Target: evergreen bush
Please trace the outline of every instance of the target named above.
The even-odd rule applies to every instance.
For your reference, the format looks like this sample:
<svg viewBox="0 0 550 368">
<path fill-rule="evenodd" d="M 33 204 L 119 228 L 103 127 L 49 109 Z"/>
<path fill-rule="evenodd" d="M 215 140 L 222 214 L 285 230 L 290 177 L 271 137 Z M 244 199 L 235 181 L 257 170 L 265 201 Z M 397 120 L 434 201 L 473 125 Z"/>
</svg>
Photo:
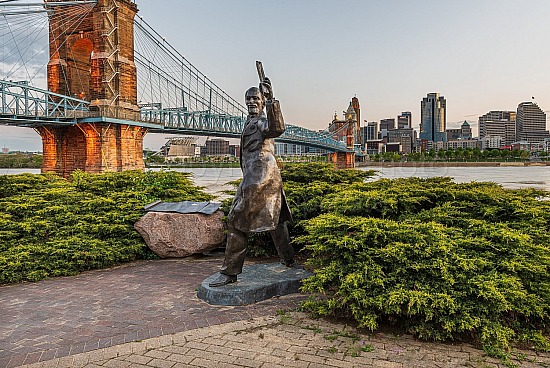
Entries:
<svg viewBox="0 0 550 368">
<path fill-rule="evenodd" d="M 303 163 L 285 163 L 281 171 L 287 202 L 292 213 L 293 221 L 289 226 L 289 231 L 292 238 L 304 233 L 300 221 L 318 216 L 321 212 L 321 201 L 326 195 L 345 188 L 353 183 L 362 183 L 365 179 L 374 175 L 374 171 L 370 170 L 365 171 L 357 170 L 336 170 L 333 164 L 320 162 L 305 162 Z M 251 234 L 248 238 L 248 255 L 255 257 L 276 256 L 276 250 L 268 232 Z M 232 199 L 228 199 L 223 202 L 222 208 L 227 216 L 230 209 Z M 236 188 L 242 180 L 236 180 L 229 183 Z M 234 194 L 235 190 L 228 193 Z"/>
<path fill-rule="evenodd" d="M 155 200 L 176 201 L 190 200 L 197 201 L 211 200 L 212 196 L 195 187 L 188 178 L 188 174 L 173 172 L 150 172 L 128 171 L 120 173 L 88 174 L 76 171 L 69 181 L 54 175 L 36 175 L 28 174 L 0 176 L 0 284 L 28 281 L 35 281 L 51 276 L 72 275 L 85 270 L 109 267 L 122 262 L 157 257 L 147 247 L 140 235 L 133 228 L 134 223 L 145 213 L 143 206 Z"/>
<path fill-rule="evenodd" d="M 380 180 L 370 183 L 355 183 L 325 196 L 321 201 L 319 216 L 302 222 L 305 232 L 297 241 L 312 253 L 308 263 L 315 275 L 304 281 L 303 291 L 315 293 L 303 306 L 317 316 L 347 316 L 356 320 L 360 326 L 375 330 L 381 323 L 392 323 L 402 327 L 419 337 L 438 340 L 469 338 L 479 341 L 489 354 L 506 358 L 512 341 L 527 342 L 540 349 L 547 349 L 550 324 L 550 201 L 544 199 L 549 193 L 533 189 L 507 190 L 493 183 L 477 183 L 457 184 L 446 178 Z"/>
</svg>

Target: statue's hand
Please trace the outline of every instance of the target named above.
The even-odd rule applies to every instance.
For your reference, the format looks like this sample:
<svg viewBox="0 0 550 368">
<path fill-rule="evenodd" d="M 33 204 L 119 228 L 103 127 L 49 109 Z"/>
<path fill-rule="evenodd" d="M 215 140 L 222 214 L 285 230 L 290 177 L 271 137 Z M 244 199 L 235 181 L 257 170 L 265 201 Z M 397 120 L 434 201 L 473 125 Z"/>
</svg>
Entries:
<svg viewBox="0 0 550 368">
<path fill-rule="evenodd" d="M 266 99 L 267 100 L 272 100 L 273 98 L 273 90 L 269 78 L 265 77 L 263 81 L 261 82 L 259 87 L 261 92 Z"/>
</svg>

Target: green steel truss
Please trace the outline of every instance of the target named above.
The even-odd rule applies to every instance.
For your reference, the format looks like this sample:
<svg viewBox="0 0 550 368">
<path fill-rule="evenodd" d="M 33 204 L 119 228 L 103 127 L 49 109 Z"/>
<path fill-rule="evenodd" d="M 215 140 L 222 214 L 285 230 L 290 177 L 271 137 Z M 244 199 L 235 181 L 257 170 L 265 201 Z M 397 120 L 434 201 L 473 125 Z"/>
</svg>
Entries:
<svg viewBox="0 0 550 368">
<path fill-rule="evenodd" d="M 17 126 L 34 127 L 46 125 L 69 125 L 81 122 L 108 122 L 148 127 L 150 132 L 176 134 L 202 135 L 235 138 L 240 137 L 246 117 L 223 114 L 212 114 L 207 111 L 196 111 L 166 110 L 146 108 L 141 108 L 139 120 L 126 120 L 97 116 L 89 107 L 89 102 L 30 86 L 23 82 L 0 81 L 0 123 Z M 330 151 L 349 151 L 343 142 L 332 139 L 325 133 L 315 132 L 295 125 L 287 125 L 286 132 L 276 140 L 285 143 L 298 144 L 320 148 Z"/>
<path fill-rule="evenodd" d="M 89 102 L 66 96 L 30 86 L 25 82 L 15 82 L 0 80 L 0 122 L 10 125 L 23 126 L 34 126 L 46 124 L 73 124 L 77 123 L 79 118 L 89 117 Z"/>
</svg>

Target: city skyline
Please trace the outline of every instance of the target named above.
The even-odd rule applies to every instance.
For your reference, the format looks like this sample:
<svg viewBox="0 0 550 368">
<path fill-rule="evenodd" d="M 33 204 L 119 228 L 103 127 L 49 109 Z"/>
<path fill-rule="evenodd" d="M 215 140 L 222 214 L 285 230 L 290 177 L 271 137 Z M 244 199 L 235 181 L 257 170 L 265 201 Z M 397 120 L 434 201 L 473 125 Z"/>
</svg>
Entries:
<svg viewBox="0 0 550 368">
<path fill-rule="evenodd" d="M 547 113 L 547 130 L 549 126 L 550 97 L 548 65 L 550 51 L 542 47 L 550 27 L 544 15 L 550 13 L 550 2 L 538 0 L 529 3 L 530 13 L 518 1 L 498 0 L 450 2 L 429 1 L 415 2 L 394 0 L 381 3 L 357 1 L 316 1 L 314 6 L 307 0 L 283 0 L 276 3 L 259 2 L 251 0 L 198 2 L 167 0 L 160 3 L 136 0 L 141 16 L 206 75 L 240 102 L 244 90 L 257 82 L 253 61 L 262 59 L 267 74 L 272 79 L 276 97 L 280 100 L 286 122 L 315 130 L 327 128 L 336 110 L 339 116 L 354 95 L 361 102 L 362 120 L 375 121 L 396 117 L 403 111 L 412 111 L 413 128 L 418 129 L 420 121 L 420 102 L 427 93 L 439 92 L 447 101 L 447 128 L 458 128 L 465 119 L 470 123 L 477 137 L 477 118 L 493 110 L 515 110 L 521 102 L 534 101 Z M 33 141 L 41 149 L 39 136 L 33 131 L 2 127 L 0 131 L 0 145 L 16 149 Z M 165 138 L 147 135 L 145 147 L 156 148 Z"/>
</svg>

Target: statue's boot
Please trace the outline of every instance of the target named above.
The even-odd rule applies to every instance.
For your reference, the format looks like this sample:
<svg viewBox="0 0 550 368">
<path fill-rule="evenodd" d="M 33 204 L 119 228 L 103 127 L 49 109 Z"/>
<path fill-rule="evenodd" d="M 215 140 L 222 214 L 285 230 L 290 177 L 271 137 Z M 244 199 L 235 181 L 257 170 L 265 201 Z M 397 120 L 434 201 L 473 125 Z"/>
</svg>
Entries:
<svg viewBox="0 0 550 368">
<path fill-rule="evenodd" d="M 288 229 L 286 223 L 282 223 L 277 226 L 274 230 L 270 231 L 271 235 L 277 251 L 281 259 L 281 263 L 288 267 L 291 267 L 295 265 L 294 256 L 294 250 L 290 243 L 290 239 Z"/>
<path fill-rule="evenodd" d="M 297 265 L 296 261 L 293 259 L 289 259 L 291 260 L 282 260 L 281 263 L 287 267 L 291 268 Z"/>
<path fill-rule="evenodd" d="M 228 275 L 222 274 L 220 273 L 217 278 L 213 281 L 209 283 L 210 288 L 211 287 L 218 287 L 226 285 L 231 283 L 235 283 L 237 280 L 237 276 L 235 275 Z"/>
</svg>

